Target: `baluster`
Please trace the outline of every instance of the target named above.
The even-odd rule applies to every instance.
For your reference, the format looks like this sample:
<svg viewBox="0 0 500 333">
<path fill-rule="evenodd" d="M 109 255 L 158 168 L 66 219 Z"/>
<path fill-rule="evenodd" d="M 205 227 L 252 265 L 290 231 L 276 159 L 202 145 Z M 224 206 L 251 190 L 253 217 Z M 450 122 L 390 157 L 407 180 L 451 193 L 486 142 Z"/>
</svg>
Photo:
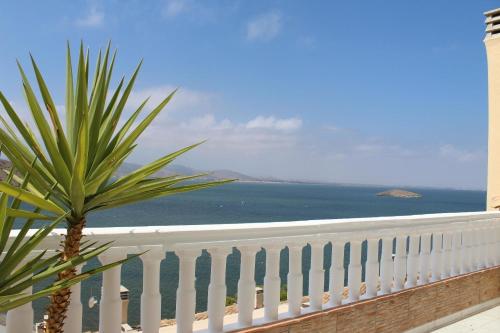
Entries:
<svg viewBox="0 0 500 333">
<path fill-rule="evenodd" d="M 387 294 L 391 292 L 392 282 L 394 267 L 392 256 L 393 246 L 393 238 L 385 237 L 382 240 L 382 249 L 380 267 L 380 288 L 379 295 Z"/>
<path fill-rule="evenodd" d="M 434 232 L 432 239 L 432 246 L 431 257 L 432 273 L 431 280 L 432 282 L 437 281 L 441 279 L 442 263 L 442 233 L 438 232 Z"/>
<path fill-rule="evenodd" d="M 201 255 L 201 250 L 179 250 L 175 252 L 179 259 L 179 283 L 176 296 L 176 315 L 177 333 L 191 333 L 193 330 L 193 325 L 196 306 L 195 271 L 196 261 L 197 257 Z"/>
<path fill-rule="evenodd" d="M 365 299 L 375 297 L 377 294 L 377 290 L 379 275 L 378 249 L 379 240 L 374 238 L 367 239 L 367 258 L 365 266 L 365 275 L 366 293 L 360 298 Z"/>
<path fill-rule="evenodd" d="M 445 232 L 443 235 L 443 243 L 442 264 L 442 270 L 441 277 L 442 279 L 447 278 L 451 276 L 452 254 L 452 238 L 453 236 L 451 232 Z"/>
<path fill-rule="evenodd" d="M 431 234 L 426 233 L 421 235 L 421 246 L 419 262 L 419 274 L 418 285 L 423 285 L 429 283 L 429 271 L 430 245 Z"/>
<path fill-rule="evenodd" d="M 278 319 L 278 309 L 280 302 L 280 292 L 281 280 L 279 275 L 280 255 L 281 246 L 275 245 L 265 245 L 266 257 L 266 270 L 264 280 L 264 315 L 265 321 L 274 321 Z"/>
<path fill-rule="evenodd" d="M 160 269 L 161 261 L 166 257 L 162 246 L 156 246 L 146 249 L 150 251 L 142 255 L 141 258 L 143 265 L 143 290 L 141 296 L 141 307 L 140 318 L 141 328 L 143 333 L 156 333 L 159 331 L 161 318 L 161 295 L 159 290 L 160 284 Z"/>
<path fill-rule="evenodd" d="M 391 291 L 398 291 L 403 290 L 406 276 L 406 266 L 407 262 L 406 253 L 406 245 L 407 237 L 400 235 L 396 237 L 396 251 L 394 261 L 394 285 Z"/>
<path fill-rule="evenodd" d="M 350 242 L 350 260 L 348 270 L 348 285 L 349 293 L 348 300 L 345 302 L 348 303 L 353 302 L 359 300 L 360 292 L 362 267 L 361 262 L 361 247 L 362 241 L 355 240 Z"/>
<path fill-rule="evenodd" d="M 254 246 L 243 246 L 238 248 L 241 254 L 240 277 L 238 284 L 237 306 L 238 308 L 238 323 L 240 327 L 247 327 L 252 325 L 253 311 L 255 307 L 255 291 L 256 285 L 254 276 L 255 274 L 255 258 L 256 254 L 260 249 L 260 247 Z"/>
<path fill-rule="evenodd" d="M 472 250 L 471 239 L 471 235 L 472 231 L 470 230 L 464 230 L 462 234 L 462 259 L 460 271 L 462 275 L 471 271 L 472 263 L 472 256 L 471 254 Z"/>
<path fill-rule="evenodd" d="M 119 265 L 103 272 L 101 299 L 99 306 L 100 311 L 99 316 L 99 333 L 115 333 L 121 331 L 122 311 L 122 303 L 120 295 L 121 277 L 121 265 Z M 119 248 L 112 248 L 97 257 L 103 265 L 106 265 L 126 258 L 126 250 Z"/>
<path fill-rule="evenodd" d="M 457 231 L 455 231 L 454 233 L 453 231 L 452 248 L 452 257 L 451 276 L 456 276 L 460 274 L 460 267 L 462 260 L 462 241 L 461 236 L 462 236 L 461 232 Z"/>
<path fill-rule="evenodd" d="M 481 228 L 477 230 L 477 234 L 479 247 L 478 265 L 478 269 L 483 269 L 488 267 L 488 246 L 487 229 L 483 228 Z"/>
<path fill-rule="evenodd" d="M 228 248 L 213 248 L 208 250 L 209 253 L 212 259 L 211 264 L 211 274 L 208 295 L 208 304 L 207 308 L 208 316 L 208 322 L 209 332 L 214 333 L 223 332 L 226 294 L 227 290 L 225 282 L 226 272 L 226 259 L 231 250 Z"/>
<path fill-rule="evenodd" d="M 289 272 L 287 276 L 287 287 L 288 309 L 289 315 L 293 317 L 297 316 L 301 314 L 301 306 L 303 294 L 303 285 L 302 262 L 302 254 L 303 244 L 288 244 L 289 252 Z"/>
<path fill-rule="evenodd" d="M 82 323 L 83 309 L 81 301 L 81 284 L 79 283 L 71 287 L 71 291 L 70 302 L 67 313 L 67 317 L 64 322 L 64 331 L 68 333 L 82 333 Z M 80 274 L 82 270 L 82 265 L 76 267 L 76 274 Z"/>
<path fill-rule="evenodd" d="M 322 304 L 324 289 L 324 271 L 323 267 L 324 255 L 324 241 L 317 240 L 310 242 L 311 248 L 311 265 L 309 273 L 309 289 L 310 307 L 312 311 L 317 311 L 322 309 Z"/>
<path fill-rule="evenodd" d="M 496 237 L 494 228 L 490 227 L 490 228 L 486 229 L 486 235 L 488 243 L 487 250 L 488 254 L 487 267 L 491 267 L 495 266 L 495 254 L 496 256 L 495 247 L 495 239 Z"/>
<path fill-rule="evenodd" d="M 329 288 L 330 298 L 328 304 L 329 307 L 340 305 L 342 301 L 343 292 L 344 288 L 344 278 L 345 274 L 344 267 L 344 253 L 345 241 L 332 241 L 332 262 L 330 270 L 330 274 Z"/>
<path fill-rule="evenodd" d="M 407 264 L 407 280 L 405 284 L 405 288 L 409 288 L 417 286 L 418 269 L 419 259 L 419 248 L 420 236 L 412 234 L 414 235 L 410 235 L 409 242 L 409 250 Z"/>
<path fill-rule="evenodd" d="M 477 271 L 480 267 L 480 243 L 479 230 L 477 229 L 473 229 L 471 238 L 472 240 L 472 271 Z"/>
</svg>

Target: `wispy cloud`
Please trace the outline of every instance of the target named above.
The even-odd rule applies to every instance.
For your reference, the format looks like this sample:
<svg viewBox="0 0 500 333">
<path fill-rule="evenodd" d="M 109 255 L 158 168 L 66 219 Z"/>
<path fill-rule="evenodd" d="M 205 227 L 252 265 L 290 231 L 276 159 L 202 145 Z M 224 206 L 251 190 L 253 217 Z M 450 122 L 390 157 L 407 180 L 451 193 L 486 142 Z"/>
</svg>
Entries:
<svg viewBox="0 0 500 333">
<path fill-rule="evenodd" d="M 459 148 L 451 144 L 442 144 L 439 149 L 441 156 L 448 158 L 451 158 L 459 162 L 471 162 L 487 158 L 486 157 L 486 153 L 484 151 L 480 150 L 473 151 Z"/>
<path fill-rule="evenodd" d="M 84 16 L 76 19 L 75 21 L 75 25 L 81 27 L 92 27 L 90 28 L 98 27 L 102 25 L 104 21 L 104 12 L 96 7 L 97 6 L 91 6 L 88 11 L 88 13 Z"/>
<path fill-rule="evenodd" d="M 163 15 L 166 17 L 170 18 L 178 16 L 178 15 L 189 10 L 191 6 L 191 3 L 186 0 L 167 0 L 163 9 Z"/>
<path fill-rule="evenodd" d="M 257 40 L 268 41 L 273 39 L 279 35 L 282 29 L 283 25 L 283 21 L 281 11 L 273 10 L 266 13 L 260 15 L 254 18 L 247 23 L 246 35 L 248 40 Z"/>
<path fill-rule="evenodd" d="M 290 118 L 280 119 L 273 116 L 258 116 L 247 123 L 245 127 L 249 129 L 273 129 L 287 131 L 291 131 L 296 130 L 301 128 L 302 124 L 302 119 L 294 117 L 295 118 Z"/>
</svg>

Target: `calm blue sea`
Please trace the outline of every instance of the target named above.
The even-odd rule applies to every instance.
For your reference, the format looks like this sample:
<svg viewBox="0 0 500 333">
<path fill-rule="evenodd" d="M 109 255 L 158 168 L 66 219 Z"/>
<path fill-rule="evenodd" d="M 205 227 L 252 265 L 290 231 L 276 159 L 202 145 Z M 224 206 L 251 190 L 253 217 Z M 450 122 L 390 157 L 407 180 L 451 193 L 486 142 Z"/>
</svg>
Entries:
<svg viewBox="0 0 500 333">
<path fill-rule="evenodd" d="M 478 211 L 484 210 L 486 192 L 453 190 L 405 188 L 422 194 L 422 199 L 405 199 L 385 197 L 376 197 L 376 193 L 388 189 L 382 187 L 294 184 L 235 183 L 216 188 L 170 197 L 126 207 L 93 214 L 88 217 L 88 227 L 207 224 L 226 223 L 238 223 L 357 217 L 404 215 L 445 212 Z M 175 314 L 175 294 L 178 282 L 178 260 L 174 254 L 168 253 L 161 267 L 162 318 L 173 318 Z M 140 297 L 142 290 L 142 271 L 141 262 L 137 259 L 125 265 L 122 269 L 122 284 L 130 290 L 129 323 L 134 326 L 139 323 L 140 313 Z M 100 297 L 100 287 L 101 281 L 100 277 L 85 282 L 82 291 L 82 300 L 84 308 L 84 329 L 97 329 L 99 305 L 90 310 L 86 304 L 90 296 Z M 210 258 L 205 254 L 198 258 L 196 271 L 197 311 L 205 311 L 210 272 Z M 239 252 L 234 252 L 228 257 L 227 268 L 227 279 L 228 295 L 235 295 L 239 275 Z M 262 284 L 265 266 L 265 252 L 257 254 L 256 277 L 257 284 Z M 284 284 L 286 282 L 288 252 L 283 250 L 280 273 Z M 36 320 L 42 318 L 43 308 L 47 301 L 42 300 L 35 303 Z M 304 248 L 303 271 L 308 271 L 310 254 L 309 249 Z M 325 268 L 329 267 L 330 258 L 327 247 L 325 251 Z M 307 286 L 307 274 L 304 274 L 304 286 Z"/>
</svg>

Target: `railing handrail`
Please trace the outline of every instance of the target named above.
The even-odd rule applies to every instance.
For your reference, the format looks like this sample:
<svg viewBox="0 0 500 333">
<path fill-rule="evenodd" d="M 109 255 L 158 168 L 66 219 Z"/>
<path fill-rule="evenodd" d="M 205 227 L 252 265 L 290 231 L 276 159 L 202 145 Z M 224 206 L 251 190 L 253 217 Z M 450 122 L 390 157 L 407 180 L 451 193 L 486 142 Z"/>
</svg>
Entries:
<svg viewBox="0 0 500 333">
<path fill-rule="evenodd" d="M 325 219 L 279 222 L 190 225 L 126 227 L 108 227 L 86 228 L 83 234 L 95 241 L 113 241 L 113 246 L 119 247 L 157 245 L 163 245 L 166 250 L 172 250 L 179 246 L 198 244 L 203 247 L 209 244 L 223 244 L 227 246 L 233 243 L 240 245 L 245 241 L 258 239 L 263 240 L 268 239 L 272 241 L 283 238 L 289 241 L 294 238 L 305 241 L 315 237 L 322 237 L 326 239 L 330 237 L 339 237 L 344 234 L 351 238 L 356 234 L 362 238 L 369 234 L 383 235 L 384 230 L 391 230 L 391 235 L 397 228 L 408 232 L 426 229 L 432 230 L 435 226 L 451 225 L 485 221 L 485 222 L 500 218 L 500 211 L 485 211 L 478 212 L 446 213 L 358 218 Z M 60 241 L 60 235 L 65 233 L 65 229 L 56 229 L 39 245 L 39 249 L 56 249 Z M 20 230 L 13 230 L 9 238 L 12 239 L 18 234 Z M 28 238 L 35 230 L 32 230 L 26 234 Z M 308 239 L 301 239 L 304 235 Z"/>
</svg>

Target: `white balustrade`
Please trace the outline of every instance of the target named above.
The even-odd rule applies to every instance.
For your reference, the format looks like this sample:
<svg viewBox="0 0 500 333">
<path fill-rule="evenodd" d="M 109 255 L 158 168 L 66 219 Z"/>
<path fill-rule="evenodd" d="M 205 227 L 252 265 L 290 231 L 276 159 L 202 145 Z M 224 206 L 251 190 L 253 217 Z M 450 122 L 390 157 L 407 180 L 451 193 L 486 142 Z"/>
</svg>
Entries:
<svg viewBox="0 0 500 333">
<path fill-rule="evenodd" d="M 393 279 L 394 265 L 392 257 L 393 239 L 392 237 L 383 237 L 382 240 L 382 247 L 380 267 L 380 289 L 379 294 L 382 295 L 387 294 L 391 292 L 392 284 Z"/>
<path fill-rule="evenodd" d="M 280 294 L 281 280 L 279 274 L 281 245 L 267 245 L 264 247 L 266 252 L 266 270 L 264 280 L 264 319 L 267 321 L 274 321 L 278 319 L 278 309 L 280 302 Z"/>
<path fill-rule="evenodd" d="M 255 246 L 243 246 L 239 248 L 241 255 L 240 278 L 238 284 L 237 307 L 238 305 L 238 323 L 240 327 L 252 326 L 253 315 L 253 311 L 255 307 L 255 291 L 256 285 L 254 276 L 255 272 L 255 257 L 260 248 Z"/>
<path fill-rule="evenodd" d="M 116 333 L 121 331 L 122 311 L 122 305 L 120 293 L 121 279 L 121 265 L 117 266 L 107 270 L 103 273 L 101 300 L 99 306 L 99 333 Z M 103 265 L 106 265 L 123 259 L 127 256 L 125 250 L 121 248 L 113 248 L 98 256 L 100 261 Z"/>
<path fill-rule="evenodd" d="M 162 246 L 155 246 L 144 249 L 149 251 L 142 255 L 141 258 L 143 265 L 143 289 L 141 297 L 141 314 L 140 318 L 141 328 L 143 333 L 157 333 L 160 327 L 161 315 L 161 295 L 159 290 L 160 286 L 160 265 L 165 256 Z"/>
<path fill-rule="evenodd" d="M 394 259 L 394 284 L 392 290 L 393 292 L 402 290 L 404 288 L 404 284 L 406 279 L 406 268 L 407 263 L 406 248 L 407 237 L 400 235 L 396 237 L 396 251 Z"/>
<path fill-rule="evenodd" d="M 330 274 L 329 289 L 330 298 L 328 304 L 329 308 L 330 307 L 336 306 L 341 304 L 343 295 L 344 287 L 344 277 L 345 273 L 344 264 L 344 253 L 345 241 L 332 241 L 332 262 L 330 270 Z"/>
<path fill-rule="evenodd" d="M 324 241 L 315 240 L 310 242 L 311 248 L 311 267 L 309 273 L 309 288 L 310 306 L 312 311 L 322 310 L 322 305 L 324 289 L 324 271 L 323 267 L 324 253 Z"/>
<path fill-rule="evenodd" d="M 371 238 L 367 240 L 367 258 L 365 266 L 365 270 L 366 272 L 365 276 L 366 292 L 362 295 L 362 299 L 366 299 L 371 298 L 377 296 L 379 273 L 378 252 L 379 240 L 377 239 Z"/>
<path fill-rule="evenodd" d="M 210 248 L 208 251 L 212 259 L 211 270 L 211 275 L 208 293 L 208 325 L 210 333 L 216 333 L 223 332 L 223 324 L 225 308 L 226 288 L 225 280 L 226 274 L 226 259 L 231 250 L 230 248 Z"/>
<path fill-rule="evenodd" d="M 302 262 L 302 254 L 303 244 L 292 243 L 288 245 L 289 251 L 289 272 L 287 276 L 287 287 L 288 311 L 290 316 L 293 317 L 297 316 L 301 314 L 301 306 L 303 294 L 303 285 Z"/>
<path fill-rule="evenodd" d="M 421 235 L 421 246 L 419 262 L 419 274 L 418 285 L 423 285 L 429 283 L 429 262 L 430 258 L 431 240 L 431 233 L 425 233 Z"/>
<path fill-rule="evenodd" d="M 176 330 L 180 333 L 192 333 L 196 307 L 195 268 L 197 259 L 205 249 L 211 257 L 210 282 L 207 295 L 208 320 L 201 329 L 212 333 L 216 333 L 277 320 L 282 316 L 295 317 L 308 312 L 323 310 L 324 276 L 324 246 L 330 241 L 332 249 L 327 308 L 340 306 L 345 286 L 344 247 L 349 243 L 348 288 L 347 303 L 374 297 L 378 294 L 384 294 L 495 266 L 500 264 L 500 212 L 480 212 L 474 213 L 435 214 L 408 216 L 246 224 L 117 228 L 88 228 L 85 235 L 98 242 L 114 241 L 112 249 L 98 256 L 103 265 L 124 258 L 129 254 L 145 253 L 140 256 L 143 266 L 143 291 L 141 297 L 140 329 L 146 333 L 158 332 L 161 317 L 160 266 L 167 251 L 172 251 L 179 257 L 179 283 L 176 295 Z M 100 302 L 99 332 L 104 333 L 120 333 L 122 304 L 120 297 L 121 267 L 117 266 L 103 273 L 102 296 Z M 237 287 L 238 323 L 225 322 L 226 276 L 226 260 L 233 247 L 241 253 L 240 276 Z M 8 312 L 6 332 L 32 333 L 33 311 L 30 303 Z M 73 333 L 82 332 L 82 306 L 80 300 L 80 284 L 72 287 L 72 296 L 65 331 Z M 264 309 L 255 309 L 255 277 L 256 253 L 264 248 L 266 255 L 264 285 Z M 303 286 L 303 263 L 302 252 L 307 243 L 311 245 L 311 263 L 309 273 L 309 307 L 302 308 Z M 286 247 L 289 253 L 287 284 L 287 306 L 281 305 L 280 251 Z M 63 230 L 56 230 L 36 250 L 57 248 Z M 366 293 L 360 295 L 362 264 L 362 244 L 365 240 L 367 245 L 365 268 Z M 10 236 L 15 237 L 17 231 Z"/>
<path fill-rule="evenodd" d="M 417 286 L 418 275 L 419 255 L 419 246 L 420 238 L 418 235 L 412 234 L 409 238 L 409 249 L 407 261 L 407 279 L 405 284 L 405 288 L 409 288 Z"/>
</svg>

